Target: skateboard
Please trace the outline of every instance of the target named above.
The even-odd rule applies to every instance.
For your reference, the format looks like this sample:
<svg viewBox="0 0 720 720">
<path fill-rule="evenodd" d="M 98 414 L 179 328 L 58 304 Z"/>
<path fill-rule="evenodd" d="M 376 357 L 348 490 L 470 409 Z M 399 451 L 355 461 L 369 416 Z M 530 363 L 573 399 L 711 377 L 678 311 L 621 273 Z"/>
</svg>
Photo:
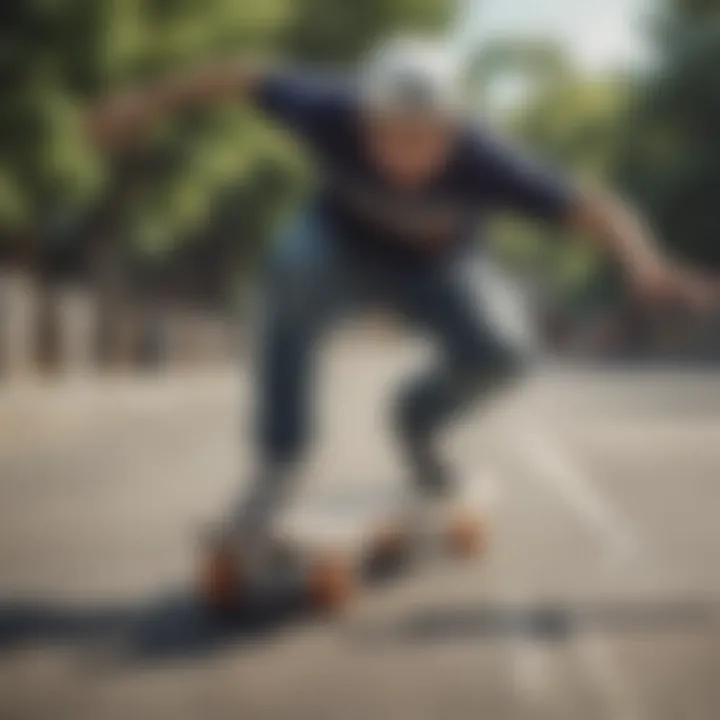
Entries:
<svg viewBox="0 0 720 720">
<path fill-rule="evenodd" d="M 321 504 L 290 514 L 275 530 L 260 552 L 256 548 L 246 547 L 221 532 L 211 534 L 202 548 L 198 589 L 200 602 L 205 609 L 216 615 L 237 615 L 257 608 L 283 602 L 304 608 L 315 614 L 334 615 L 346 608 L 361 588 L 399 576 L 436 560 L 475 558 L 485 552 L 489 541 L 489 515 L 487 504 L 457 502 L 432 528 L 418 527 L 417 521 L 411 522 L 400 503 L 385 501 L 376 502 L 372 508 L 362 507 L 362 503 L 352 503 L 351 512 Z"/>
</svg>

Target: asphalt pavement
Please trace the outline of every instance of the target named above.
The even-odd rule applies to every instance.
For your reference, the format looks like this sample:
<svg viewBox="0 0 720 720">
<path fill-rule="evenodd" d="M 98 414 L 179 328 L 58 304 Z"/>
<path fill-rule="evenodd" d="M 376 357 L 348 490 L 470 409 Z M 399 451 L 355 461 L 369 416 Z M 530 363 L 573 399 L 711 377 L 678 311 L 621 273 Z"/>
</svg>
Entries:
<svg viewBox="0 0 720 720">
<path fill-rule="evenodd" d="M 447 442 L 460 471 L 492 492 L 491 543 L 487 556 L 464 564 L 448 564 L 358 596 L 344 617 L 331 621 L 278 613 L 219 627 L 200 613 L 191 594 L 199 528 L 230 500 L 251 465 L 247 420 L 253 381 L 242 368 L 141 378 L 88 379 L 0 388 L 0 719 L 208 718 L 346 720 L 373 718 L 714 720 L 720 710 L 720 370 L 587 370 L 551 367 L 484 414 L 471 416 Z M 320 391 L 317 450 L 307 465 L 297 502 L 311 504 L 330 498 L 352 505 L 404 481 L 386 425 L 392 387 L 423 357 L 408 348 L 360 342 L 339 344 L 326 355 Z"/>
</svg>

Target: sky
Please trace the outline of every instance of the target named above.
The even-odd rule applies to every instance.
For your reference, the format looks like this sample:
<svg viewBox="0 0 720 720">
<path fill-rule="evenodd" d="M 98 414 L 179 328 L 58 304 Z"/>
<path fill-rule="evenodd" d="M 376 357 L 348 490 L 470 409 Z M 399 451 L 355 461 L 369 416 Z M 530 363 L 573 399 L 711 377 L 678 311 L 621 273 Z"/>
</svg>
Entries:
<svg viewBox="0 0 720 720">
<path fill-rule="evenodd" d="M 457 31 L 459 42 L 466 43 L 506 36 L 548 37 L 560 41 L 580 64 L 589 70 L 602 71 L 631 66 L 643 61 L 647 56 L 648 50 L 642 30 L 643 17 L 647 15 L 647 7 L 652 0 L 463 0 L 466 4 L 461 13 Z"/>
</svg>

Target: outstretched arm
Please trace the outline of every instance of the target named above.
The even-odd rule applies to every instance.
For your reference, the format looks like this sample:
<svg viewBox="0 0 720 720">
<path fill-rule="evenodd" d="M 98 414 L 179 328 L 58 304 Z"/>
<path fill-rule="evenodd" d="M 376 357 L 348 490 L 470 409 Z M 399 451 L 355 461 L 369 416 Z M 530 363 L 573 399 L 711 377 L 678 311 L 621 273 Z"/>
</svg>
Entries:
<svg viewBox="0 0 720 720">
<path fill-rule="evenodd" d="M 571 230 L 589 236 L 618 261 L 624 270 L 633 288 L 641 298 L 650 301 L 668 299 L 678 300 L 700 309 L 704 308 L 717 298 L 717 288 L 707 279 L 668 258 L 639 214 L 616 197 L 599 193 L 581 194 L 573 204 L 568 215 L 568 225 Z"/>
<path fill-rule="evenodd" d="M 679 264 L 667 256 L 640 215 L 618 198 L 606 193 L 580 190 L 536 163 L 532 159 L 495 139 L 483 143 L 479 177 L 490 175 L 500 203 L 528 215 L 561 224 L 572 232 L 586 236 L 620 264 L 637 295 L 646 300 L 674 299 L 703 309 L 718 299 L 718 291 L 716 283 Z"/>
<path fill-rule="evenodd" d="M 263 71 L 243 61 L 235 61 L 202 69 L 186 75 L 171 77 L 143 87 L 131 89 L 101 100 L 88 111 L 87 128 L 92 139 L 103 148 L 112 149 L 141 134 L 159 117 L 194 107 L 205 106 L 223 98 L 250 96 L 263 77 Z"/>
</svg>

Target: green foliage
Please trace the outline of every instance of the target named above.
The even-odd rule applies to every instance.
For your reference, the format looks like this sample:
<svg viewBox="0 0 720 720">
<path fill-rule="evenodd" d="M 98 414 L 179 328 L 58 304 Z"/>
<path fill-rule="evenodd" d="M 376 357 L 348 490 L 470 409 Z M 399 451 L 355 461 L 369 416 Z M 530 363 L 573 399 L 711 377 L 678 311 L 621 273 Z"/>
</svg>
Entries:
<svg viewBox="0 0 720 720">
<path fill-rule="evenodd" d="M 90 99 L 164 73 L 174 72 L 233 53 L 274 53 L 304 60 L 346 64 L 387 31 L 399 28 L 439 28 L 456 6 L 447 0 L 127 0 L 24 0 L 5 15 L 0 40 L 0 64 L 5 79 L 0 106 L 0 239 L 21 236 L 46 224 L 47 215 L 82 213 L 103 199 L 121 194 L 113 164 L 90 148 L 82 131 L 82 112 Z M 653 30 L 660 58 L 653 74 L 635 80 L 629 114 L 621 81 L 598 81 L 579 76 L 558 47 L 539 41 L 500 43 L 483 48 L 471 70 L 478 103 L 485 102 L 487 88 L 500 77 L 525 77 L 529 101 L 511 117 L 514 134 L 557 164 L 597 181 L 614 175 L 644 207 L 669 245 L 685 256 L 720 266 L 720 215 L 716 210 L 720 173 L 720 11 L 715 0 L 663 0 Z M 165 122 L 149 140 L 141 170 L 130 179 L 131 193 L 123 193 L 121 236 L 149 257 L 161 258 L 186 238 L 193 237 L 219 213 L 223 234 L 235 233 L 254 248 L 263 242 L 274 222 L 312 182 L 296 144 L 242 108 L 231 104 Z M 595 258 L 558 237 L 548 244 L 546 234 L 515 225 L 500 235 L 504 252 L 520 265 L 558 269 L 553 277 L 559 285 L 571 286 L 595 271 Z"/>
<path fill-rule="evenodd" d="M 87 207 L 107 188 L 110 171 L 106 158 L 98 156 L 86 141 L 82 129 L 82 111 L 89 97 L 119 89 L 156 73 L 174 71 L 231 51 L 270 48 L 289 20 L 292 0 L 265 0 L 259 4 L 229 0 L 205 0 L 202 4 L 185 0 L 126 0 L 101 4 L 92 0 L 34 1 L 25 3 L 6 29 L 7 37 L 3 59 L 13 81 L 0 110 L 2 180 L 0 184 L 0 227 L 31 226 L 55 207 Z M 222 109 L 179 127 L 165 128 L 161 138 L 167 168 L 151 182 L 142 184 L 150 196 L 129 208 L 129 235 L 147 234 L 150 243 L 162 242 L 203 220 L 218 185 L 257 162 L 259 144 L 254 139 L 253 122 L 239 121 L 240 130 L 232 128 L 232 111 Z"/>
<path fill-rule="evenodd" d="M 0 120 L 0 238 L 45 225 L 48 216 L 81 214 L 122 191 L 121 235 L 148 257 L 160 257 L 207 225 L 219 206 L 244 208 L 245 213 L 232 213 L 238 235 L 255 244 L 262 242 L 277 216 L 310 182 L 299 148 L 280 133 L 266 126 L 250 111 L 233 104 L 166 121 L 148 140 L 137 170 L 118 184 L 111 159 L 99 156 L 87 143 L 82 131 L 82 114 L 88 100 L 162 74 L 176 72 L 237 52 L 289 55 L 303 59 L 342 62 L 350 60 L 381 34 L 395 27 L 436 27 L 444 20 L 450 4 L 444 0 L 365 0 L 353 3 L 322 0 L 190 0 L 24 0 L 4 29 L 1 59 L 13 82 L 3 96 Z M 247 239 L 249 226 L 256 236 Z"/>
<path fill-rule="evenodd" d="M 563 81 L 546 88 L 542 93 L 537 95 L 531 105 L 520 112 L 514 122 L 515 129 L 528 143 L 537 148 L 554 161 L 593 181 L 603 181 L 608 178 L 614 167 L 620 130 L 620 111 L 624 107 L 625 99 L 622 84 L 612 79 L 595 80 L 573 77 L 564 77 Z"/>
<path fill-rule="evenodd" d="M 720 75 L 716 72 L 720 64 L 720 9 L 715 2 L 695 0 L 667 0 L 655 28 L 660 61 L 654 74 L 641 80 L 626 125 L 627 130 L 618 175 L 632 194 L 647 208 L 661 235 L 675 253 L 695 261 L 720 267 L 720 216 L 717 212 L 717 189 L 720 185 L 720 139 L 716 130 L 720 125 Z"/>
<path fill-rule="evenodd" d="M 502 75 L 519 74 L 527 79 L 530 101 L 513 113 L 513 131 L 526 144 L 590 181 L 614 181 L 646 212 L 659 236 L 675 254 L 700 264 L 720 267 L 720 215 L 717 211 L 717 190 L 720 185 L 720 73 L 720 8 L 715 0 L 663 0 L 652 25 L 658 56 L 651 72 L 639 77 L 598 81 L 576 74 L 556 51 L 539 43 L 521 44 L 513 43 L 485 48 L 475 65 L 475 77 L 480 86 L 479 103 L 485 101 L 488 86 Z M 578 288 L 587 277 L 602 276 L 603 270 L 587 250 L 559 239 L 548 244 L 546 234 L 513 223 L 499 234 L 499 244 L 504 254 L 523 267 L 555 269 L 550 273 L 558 287 Z"/>
<path fill-rule="evenodd" d="M 341 64 L 353 60 L 373 42 L 386 33 L 399 29 L 432 30 L 444 26 L 455 6 L 450 0 L 363 0 L 359 2 L 339 2 L 335 0 L 295 0 L 295 17 L 287 35 L 288 50 L 295 56 L 311 61 L 327 61 Z"/>
<path fill-rule="evenodd" d="M 480 107 L 486 108 L 492 101 L 492 89 L 497 83 L 509 79 L 522 79 L 527 89 L 536 95 L 559 85 L 572 71 L 567 57 L 558 45 L 542 40 L 521 39 L 523 40 L 497 40 L 485 45 L 471 56 L 467 72 L 470 86 L 469 91 L 475 103 Z"/>
</svg>

